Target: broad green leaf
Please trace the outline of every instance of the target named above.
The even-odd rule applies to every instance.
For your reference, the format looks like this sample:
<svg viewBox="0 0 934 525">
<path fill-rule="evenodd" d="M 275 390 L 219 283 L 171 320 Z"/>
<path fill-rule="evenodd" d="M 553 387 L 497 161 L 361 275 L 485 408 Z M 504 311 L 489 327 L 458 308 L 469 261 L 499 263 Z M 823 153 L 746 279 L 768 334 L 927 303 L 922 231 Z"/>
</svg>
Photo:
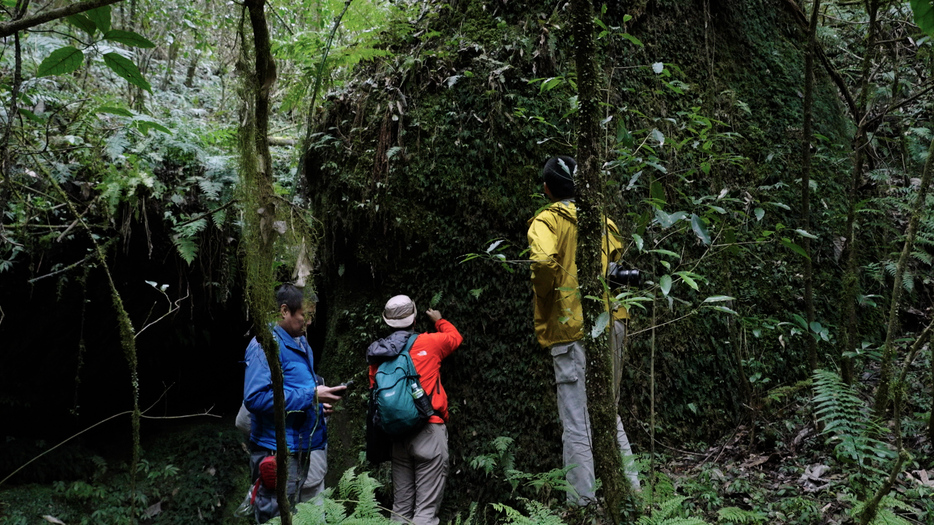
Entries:
<svg viewBox="0 0 934 525">
<path fill-rule="evenodd" d="M 672 284 L 672 280 L 671 276 L 666 274 L 660 278 L 659 285 L 663 295 L 667 296 L 669 294 Z"/>
<path fill-rule="evenodd" d="M 65 74 L 70 73 L 78 69 L 83 64 L 84 55 L 81 51 L 71 46 L 67 46 L 53 51 L 47 58 L 43 60 L 38 69 L 37 76 L 40 77 Z"/>
<path fill-rule="evenodd" d="M 628 33 L 622 33 L 621 36 L 629 41 L 635 45 L 639 47 L 644 47 L 644 44 L 637 38 Z"/>
<path fill-rule="evenodd" d="M 595 339 L 601 335 L 608 325 L 609 321 L 609 313 L 605 311 L 599 315 L 591 332 L 591 338 Z"/>
<path fill-rule="evenodd" d="M 761 208 L 755 208 L 754 211 L 755 216 L 757 220 L 757 221 L 761 221 L 765 215 L 765 211 Z"/>
<path fill-rule="evenodd" d="M 659 209 L 655 209 L 655 216 L 662 228 L 666 229 L 670 227 L 680 220 L 687 218 L 687 212 L 676 212 L 672 214 L 668 214 Z"/>
<path fill-rule="evenodd" d="M 118 42 L 128 46 L 140 48 L 153 48 L 157 46 L 152 42 L 141 35 L 131 31 L 115 30 L 111 30 L 104 34 L 104 39 L 110 41 Z"/>
<path fill-rule="evenodd" d="M 807 330 L 808 328 L 808 324 L 806 320 L 801 316 L 798 314 L 792 314 L 792 316 L 797 323 L 804 329 Z"/>
<path fill-rule="evenodd" d="M 70 16 L 66 18 L 69 23 L 93 37 L 96 30 L 96 26 L 84 13 Z"/>
<path fill-rule="evenodd" d="M 689 286 L 696 291 L 698 290 L 698 285 L 694 280 L 689 272 L 676 272 L 676 276 L 677 275 Z"/>
<path fill-rule="evenodd" d="M 159 123 L 149 120 L 135 120 L 131 126 L 136 128 L 145 135 L 147 135 L 150 129 L 155 129 L 164 133 L 171 135 L 171 130 Z"/>
<path fill-rule="evenodd" d="M 704 245 L 709 245 L 711 242 L 710 234 L 705 225 L 703 219 L 696 214 L 692 214 L 691 219 L 691 224 L 694 232 Z"/>
<path fill-rule="evenodd" d="M 564 80 L 560 77 L 553 77 L 546 80 L 541 84 L 540 89 L 540 93 L 547 91 L 549 91 L 554 88 L 561 84 Z"/>
<path fill-rule="evenodd" d="M 803 248 L 796 244 L 789 239 L 784 237 L 781 238 L 781 242 L 785 247 L 802 256 L 809 260 L 810 258 Z"/>
<path fill-rule="evenodd" d="M 88 17 L 102 33 L 106 34 L 111 28 L 111 11 L 112 9 L 110 5 L 106 5 L 98 8 L 93 9 L 87 12 Z"/>
<path fill-rule="evenodd" d="M 661 249 L 653 249 L 655 250 L 651 250 L 647 253 L 656 253 L 658 254 L 670 256 L 674 258 L 679 259 L 680 257 L 678 254 L 669 250 Z"/>
<path fill-rule="evenodd" d="M 712 296 L 707 298 L 702 302 L 706 303 L 717 302 L 730 301 L 734 300 L 734 298 L 729 296 L 726 296 L 720 295 L 718 296 Z"/>
<path fill-rule="evenodd" d="M 795 232 L 804 237 L 811 239 L 818 239 L 818 237 L 802 229 L 796 229 Z"/>
<path fill-rule="evenodd" d="M 642 251 L 644 246 L 644 242 L 643 238 L 639 235 L 634 233 L 632 236 L 633 240 L 638 251 Z"/>
<path fill-rule="evenodd" d="M 117 53 L 111 52 L 103 56 L 105 64 L 119 76 L 123 78 L 132 84 L 151 93 L 151 85 L 144 79 L 136 65 L 128 59 Z"/>
<path fill-rule="evenodd" d="M 127 117 L 133 117 L 133 113 L 128 110 L 124 108 L 115 107 L 109 106 L 101 106 L 94 111 L 97 113 L 105 113 L 117 115 Z"/>
<path fill-rule="evenodd" d="M 18 108 L 19 114 L 25 117 L 29 120 L 40 124 L 44 124 L 47 120 L 44 116 L 42 117 L 36 115 L 33 111 L 23 108 Z"/>
<path fill-rule="evenodd" d="M 627 148 L 632 148 L 634 145 L 634 139 L 622 120 L 623 119 L 617 120 L 617 142 L 621 144 Z"/>
<path fill-rule="evenodd" d="M 933 37 L 934 37 L 934 3 L 930 0 L 911 0 L 911 5 L 914 15 L 914 21 L 924 32 Z"/>
<path fill-rule="evenodd" d="M 727 307 L 721 306 L 713 306 L 709 308 L 711 308 L 714 310 L 733 315 L 740 315 L 735 311 Z"/>
<path fill-rule="evenodd" d="M 824 329 L 822 325 L 819 322 L 815 321 L 811 323 L 810 324 L 810 329 L 815 333 L 821 333 Z"/>
</svg>

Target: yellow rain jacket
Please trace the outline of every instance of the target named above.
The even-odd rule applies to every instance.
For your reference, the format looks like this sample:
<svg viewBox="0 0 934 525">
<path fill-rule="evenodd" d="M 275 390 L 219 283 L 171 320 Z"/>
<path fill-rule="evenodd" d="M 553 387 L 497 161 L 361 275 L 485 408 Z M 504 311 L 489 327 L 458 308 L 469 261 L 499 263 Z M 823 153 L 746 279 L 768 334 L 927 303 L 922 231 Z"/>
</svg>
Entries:
<svg viewBox="0 0 934 525">
<path fill-rule="evenodd" d="M 576 257 L 577 243 L 577 221 L 575 204 L 571 201 L 557 201 L 529 221 L 528 238 L 531 255 L 531 279 L 535 295 L 534 314 L 536 337 L 544 348 L 581 339 L 583 320 L 580 291 L 578 287 Z M 604 237 L 602 253 L 602 268 L 605 275 L 609 260 L 616 261 L 620 257 L 622 247 L 617 226 L 611 220 L 607 220 L 608 230 Z M 615 319 L 629 318 L 625 307 L 619 307 L 614 314 Z"/>
</svg>

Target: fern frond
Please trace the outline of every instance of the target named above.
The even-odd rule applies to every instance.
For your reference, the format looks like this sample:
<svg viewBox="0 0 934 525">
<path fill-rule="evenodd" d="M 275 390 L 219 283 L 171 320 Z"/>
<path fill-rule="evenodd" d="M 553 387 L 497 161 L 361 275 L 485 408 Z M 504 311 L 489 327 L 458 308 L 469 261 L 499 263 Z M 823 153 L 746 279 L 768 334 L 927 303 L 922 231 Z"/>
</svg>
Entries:
<svg viewBox="0 0 934 525">
<path fill-rule="evenodd" d="M 766 520 L 767 517 L 762 512 L 749 511 L 735 507 L 726 507 L 718 510 L 718 521 L 722 523 L 737 523 L 741 524 L 754 523 L 758 523 Z"/>
</svg>

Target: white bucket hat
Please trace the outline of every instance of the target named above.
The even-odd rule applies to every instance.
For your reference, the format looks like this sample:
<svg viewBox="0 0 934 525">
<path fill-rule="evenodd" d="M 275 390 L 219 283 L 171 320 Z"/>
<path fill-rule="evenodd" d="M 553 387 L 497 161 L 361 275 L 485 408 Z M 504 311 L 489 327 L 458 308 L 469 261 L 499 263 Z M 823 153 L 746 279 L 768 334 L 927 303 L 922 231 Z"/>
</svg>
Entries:
<svg viewBox="0 0 934 525">
<path fill-rule="evenodd" d="M 382 316 L 387 325 L 396 328 L 405 328 L 412 325 L 418 312 L 414 303 L 407 295 L 398 295 L 389 299 L 385 306 Z"/>
</svg>

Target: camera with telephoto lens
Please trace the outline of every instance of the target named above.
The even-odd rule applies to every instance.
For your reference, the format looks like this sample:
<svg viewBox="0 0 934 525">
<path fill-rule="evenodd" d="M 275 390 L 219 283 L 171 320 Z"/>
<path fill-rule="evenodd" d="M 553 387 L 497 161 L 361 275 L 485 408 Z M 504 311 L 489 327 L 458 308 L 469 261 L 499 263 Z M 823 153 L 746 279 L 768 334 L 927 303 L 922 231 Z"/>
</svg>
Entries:
<svg viewBox="0 0 934 525">
<path fill-rule="evenodd" d="M 642 273 L 637 269 L 628 269 L 616 262 L 611 262 L 608 269 L 607 276 L 609 282 L 615 286 L 634 286 L 639 287 L 642 283 Z"/>
</svg>

